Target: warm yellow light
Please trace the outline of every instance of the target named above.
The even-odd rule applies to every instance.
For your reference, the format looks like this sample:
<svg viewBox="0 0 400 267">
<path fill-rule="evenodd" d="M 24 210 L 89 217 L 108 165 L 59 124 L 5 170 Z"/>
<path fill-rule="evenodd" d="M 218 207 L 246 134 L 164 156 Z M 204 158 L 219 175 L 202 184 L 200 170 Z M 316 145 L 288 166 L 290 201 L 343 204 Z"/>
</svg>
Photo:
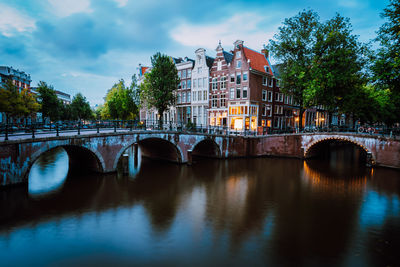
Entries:
<svg viewBox="0 0 400 267">
<path fill-rule="evenodd" d="M 234 128 L 238 130 L 241 130 L 243 127 L 243 120 L 241 119 L 236 119 L 234 123 Z"/>
</svg>

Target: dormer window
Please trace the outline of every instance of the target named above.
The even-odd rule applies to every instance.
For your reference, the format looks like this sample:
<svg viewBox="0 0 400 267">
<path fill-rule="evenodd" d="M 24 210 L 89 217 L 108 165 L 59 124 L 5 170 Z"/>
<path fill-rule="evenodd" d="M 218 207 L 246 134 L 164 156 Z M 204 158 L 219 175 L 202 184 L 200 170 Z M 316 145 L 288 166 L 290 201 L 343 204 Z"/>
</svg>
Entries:
<svg viewBox="0 0 400 267">
<path fill-rule="evenodd" d="M 268 73 L 269 73 L 269 68 L 266 64 L 266 66 L 264 66 L 265 71 Z"/>
<path fill-rule="evenodd" d="M 236 54 L 236 58 L 240 58 L 241 56 L 241 51 L 237 51 Z"/>
</svg>

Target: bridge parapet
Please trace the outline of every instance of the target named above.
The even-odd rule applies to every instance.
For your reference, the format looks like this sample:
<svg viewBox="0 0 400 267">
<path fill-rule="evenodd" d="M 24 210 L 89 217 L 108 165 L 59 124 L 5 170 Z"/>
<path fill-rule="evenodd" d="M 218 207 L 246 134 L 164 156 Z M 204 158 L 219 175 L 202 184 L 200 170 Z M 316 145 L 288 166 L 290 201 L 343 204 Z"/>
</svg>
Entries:
<svg viewBox="0 0 400 267">
<path fill-rule="evenodd" d="M 257 136 L 237 136 L 217 134 L 191 133 L 164 131 L 131 131 L 115 133 L 97 133 L 81 135 L 50 137 L 30 139 L 12 140 L 5 142 L 0 142 L 0 185 L 14 184 L 27 182 L 29 171 L 35 160 L 43 153 L 56 147 L 65 147 L 71 158 L 83 153 L 88 156 L 74 162 L 82 162 L 93 169 L 100 172 L 112 172 L 116 170 L 118 161 L 125 150 L 136 143 L 141 147 L 144 153 L 151 157 L 182 163 L 187 163 L 191 156 L 206 156 L 220 158 L 267 156 L 276 156 L 306 158 L 312 147 L 320 143 L 335 140 L 351 143 L 364 149 L 370 157 L 372 165 L 400 168 L 400 141 L 393 139 L 355 134 L 337 133 L 328 133 L 292 134 Z M 90 161 L 82 161 L 86 158 Z"/>
</svg>

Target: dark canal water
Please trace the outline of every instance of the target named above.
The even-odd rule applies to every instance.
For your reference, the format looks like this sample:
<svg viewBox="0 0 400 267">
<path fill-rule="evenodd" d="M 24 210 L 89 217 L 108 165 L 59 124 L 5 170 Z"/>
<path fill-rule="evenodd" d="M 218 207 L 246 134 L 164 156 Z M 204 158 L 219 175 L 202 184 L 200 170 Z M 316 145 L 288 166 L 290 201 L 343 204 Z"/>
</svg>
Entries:
<svg viewBox="0 0 400 267">
<path fill-rule="evenodd" d="M 117 174 L 109 175 L 68 174 L 68 156 L 64 150 L 58 149 L 40 158 L 32 168 L 29 179 L 29 186 L 1 189 L 0 194 L 0 266 L 133 266 L 358 266 L 400 266 L 400 172 L 388 169 L 368 168 L 359 163 L 357 152 L 341 146 L 326 158 L 305 162 L 294 159 L 265 158 L 226 160 L 202 160 L 189 167 L 140 159 L 136 169 L 131 159 L 128 175 Z"/>
</svg>

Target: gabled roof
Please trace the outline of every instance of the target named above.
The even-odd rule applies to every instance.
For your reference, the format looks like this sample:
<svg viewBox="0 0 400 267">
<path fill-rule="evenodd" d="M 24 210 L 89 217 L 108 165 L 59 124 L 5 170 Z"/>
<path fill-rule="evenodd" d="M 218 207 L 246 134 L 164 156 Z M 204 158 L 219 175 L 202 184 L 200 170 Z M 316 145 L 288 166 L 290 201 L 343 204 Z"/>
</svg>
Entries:
<svg viewBox="0 0 400 267">
<path fill-rule="evenodd" d="M 223 51 L 223 55 L 225 59 L 225 60 L 227 63 L 228 65 L 232 60 L 233 58 L 233 54 L 229 53 L 230 52 Z"/>
<path fill-rule="evenodd" d="M 182 58 L 177 58 L 171 57 L 172 61 L 176 64 L 178 64 L 184 61 L 183 60 Z"/>
<path fill-rule="evenodd" d="M 250 59 L 250 66 L 251 68 L 260 72 L 267 73 L 273 75 L 272 69 L 270 64 L 264 54 L 261 53 L 244 46 L 243 47 L 243 51 L 247 59 Z M 266 72 L 265 67 L 266 66 L 268 66 L 268 72 Z"/>
<path fill-rule="evenodd" d="M 141 66 L 140 69 L 140 76 L 144 75 L 149 69 L 149 67 Z"/>
<path fill-rule="evenodd" d="M 186 57 L 185 60 L 187 61 L 191 61 L 193 64 L 194 66 L 195 60 L 191 59 Z"/>
<path fill-rule="evenodd" d="M 215 59 L 206 55 L 205 58 L 206 56 L 206 65 L 210 68 L 211 68 Z"/>
</svg>

